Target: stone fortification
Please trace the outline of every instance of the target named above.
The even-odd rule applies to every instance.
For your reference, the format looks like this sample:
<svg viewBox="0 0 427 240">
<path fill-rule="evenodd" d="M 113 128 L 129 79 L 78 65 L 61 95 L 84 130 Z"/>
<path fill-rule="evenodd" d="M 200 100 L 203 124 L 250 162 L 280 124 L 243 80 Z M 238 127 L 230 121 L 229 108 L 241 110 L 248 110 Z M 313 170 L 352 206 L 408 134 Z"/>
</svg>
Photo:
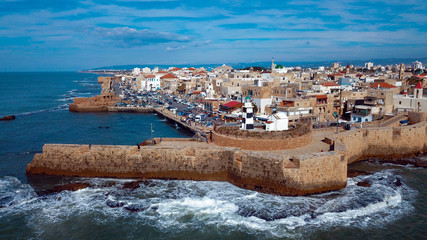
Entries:
<svg viewBox="0 0 427 240">
<path fill-rule="evenodd" d="M 285 131 L 266 131 L 240 130 L 239 127 L 217 127 L 212 135 L 213 142 L 217 145 L 222 146 L 230 146 L 248 150 L 279 150 L 296 148 L 308 145 L 312 140 L 312 132 L 311 123 L 300 126 L 296 128 Z"/>
<path fill-rule="evenodd" d="M 414 114 L 408 117 L 415 125 L 396 127 L 382 127 L 352 130 L 331 135 L 324 140 L 331 145 L 331 151 L 327 152 L 309 153 L 301 154 L 293 150 L 271 151 L 250 151 L 239 148 L 225 147 L 191 141 L 170 141 L 164 140 L 158 145 L 141 147 L 133 146 L 61 145 L 47 144 L 43 147 L 43 153 L 35 155 L 33 160 L 27 167 L 27 174 L 40 174 L 68 176 L 137 178 L 209 180 L 228 181 L 240 187 L 270 193 L 285 195 L 304 195 L 339 189 L 346 186 L 347 178 L 347 164 L 369 157 L 378 157 L 383 158 L 400 157 L 427 152 L 427 122 L 423 120 L 424 115 Z"/>
<path fill-rule="evenodd" d="M 187 147 L 168 145 L 170 146 L 146 146 L 139 149 L 135 146 L 114 146 L 64 145 L 46 144 L 43 148 L 43 154 L 36 154 L 33 160 L 27 167 L 27 174 L 39 174 L 69 176 L 99 177 L 140 178 L 173 179 L 208 180 L 228 181 L 240 187 L 270 193 L 285 195 L 304 195 L 342 188 L 346 185 L 346 175 L 347 165 L 337 153 L 329 152 L 303 155 L 291 158 L 278 154 L 265 154 L 241 151 L 234 148 L 217 147 L 212 145 L 197 143 L 192 144 L 188 143 Z"/>
<path fill-rule="evenodd" d="M 101 95 L 99 95 L 88 98 L 75 98 L 73 104 L 72 102 L 69 106 L 69 110 L 75 112 L 104 112 L 108 111 L 108 107 L 114 105 L 118 102 L 119 98 L 119 97 L 113 94 L 109 93 L 104 93 Z"/>
<path fill-rule="evenodd" d="M 98 83 L 102 85 L 101 95 L 94 96 L 89 98 L 85 97 L 79 98 L 74 98 L 74 102 L 69 105 L 69 111 L 78 112 L 108 112 L 108 107 L 113 106 L 119 101 L 119 96 L 115 95 L 112 87 L 114 81 L 120 81 L 120 77 L 111 76 L 106 77 L 98 77 Z"/>
<path fill-rule="evenodd" d="M 413 125 L 389 128 L 383 127 L 361 129 L 344 132 L 324 139 L 333 146 L 334 151 L 344 155 L 347 162 L 352 163 L 356 161 L 374 157 L 392 159 L 397 159 L 403 157 L 413 156 L 427 151 L 427 122 L 423 121 Z"/>
</svg>

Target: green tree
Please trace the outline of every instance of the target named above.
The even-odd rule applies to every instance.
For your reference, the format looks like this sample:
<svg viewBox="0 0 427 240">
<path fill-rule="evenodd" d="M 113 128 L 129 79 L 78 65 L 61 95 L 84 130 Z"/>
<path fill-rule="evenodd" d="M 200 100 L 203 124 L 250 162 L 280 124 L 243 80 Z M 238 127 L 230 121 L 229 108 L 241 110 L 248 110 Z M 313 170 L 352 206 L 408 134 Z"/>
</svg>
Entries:
<svg viewBox="0 0 427 240">
<path fill-rule="evenodd" d="M 254 101 L 251 102 L 253 107 L 253 112 L 256 113 L 258 112 L 258 108 Z"/>
<path fill-rule="evenodd" d="M 183 93 L 186 91 L 186 85 L 187 84 L 183 83 L 178 87 L 177 91 L 178 89 L 178 92 L 182 94 Z"/>
</svg>

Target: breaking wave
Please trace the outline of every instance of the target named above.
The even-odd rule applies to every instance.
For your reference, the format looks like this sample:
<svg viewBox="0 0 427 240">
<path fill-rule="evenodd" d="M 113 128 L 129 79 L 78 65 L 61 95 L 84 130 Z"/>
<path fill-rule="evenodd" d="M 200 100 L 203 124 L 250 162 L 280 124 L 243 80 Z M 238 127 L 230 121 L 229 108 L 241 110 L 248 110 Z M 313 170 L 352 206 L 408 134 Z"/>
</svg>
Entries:
<svg viewBox="0 0 427 240">
<path fill-rule="evenodd" d="M 38 194 L 29 184 L 23 184 L 17 179 L 13 177 L 0 178 L 0 220 L 12 216 L 22 215 L 27 216 L 28 225 L 39 235 L 53 224 L 66 224 L 68 220 L 77 217 L 87 218 L 100 224 L 113 224 L 120 221 L 130 224 L 139 224 L 152 227 L 165 234 L 181 232 L 204 231 L 216 231 L 223 236 L 236 231 L 267 237 L 299 237 L 312 234 L 317 230 L 326 230 L 332 227 L 342 227 L 349 226 L 361 228 L 385 225 L 413 211 L 412 201 L 417 192 L 406 185 L 401 177 L 389 169 L 372 175 L 349 178 L 347 187 L 338 191 L 304 197 L 290 197 L 269 195 L 238 188 L 228 183 L 220 182 L 174 181 L 149 180 L 139 183 L 140 187 L 134 190 L 125 189 L 121 187 L 130 180 L 104 179 L 74 179 L 73 181 L 90 183 L 90 187 L 73 192 L 67 191 L 51 194 Z M 368 181 L 372 187 L 361 187 L 356 184 L 360 181 Z"/>
</svg>

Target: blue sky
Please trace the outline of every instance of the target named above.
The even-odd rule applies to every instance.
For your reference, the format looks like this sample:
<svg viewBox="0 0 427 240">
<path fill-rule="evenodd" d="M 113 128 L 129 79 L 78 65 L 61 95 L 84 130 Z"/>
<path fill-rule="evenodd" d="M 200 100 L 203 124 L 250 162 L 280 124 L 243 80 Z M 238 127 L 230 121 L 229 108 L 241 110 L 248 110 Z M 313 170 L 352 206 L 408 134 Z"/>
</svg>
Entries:
<svg viewBox="0 0 427 240">
<path fill-rule="evenodd" d="M 136 64 L 186 64 L 248 62 L 269 61 L 273 55 L 277 62 L 309 61 L 326 61 L 340 59 L 396 58 L 427 57 L 427 5 L 425 1 L 412 0 L 368 1 L 363 0 L 293 1 L 196 0 L 181 1 L 177 0 L 85 0 L 81 1 L 37 0 L 0 0 L 0 71 L 69 70 L 76 70 L 115 65 Z"/>
</svg>

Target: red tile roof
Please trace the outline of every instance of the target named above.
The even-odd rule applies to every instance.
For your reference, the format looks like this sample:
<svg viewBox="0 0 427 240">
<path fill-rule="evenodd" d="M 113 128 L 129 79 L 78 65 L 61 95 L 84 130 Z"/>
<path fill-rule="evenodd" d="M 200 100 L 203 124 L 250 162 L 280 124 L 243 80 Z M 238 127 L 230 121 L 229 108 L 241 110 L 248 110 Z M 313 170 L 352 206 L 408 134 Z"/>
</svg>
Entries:
<svg viewBox="0 0 427 240">
<path fill-rule="evenodd" d="M 172 71 L 178 71 L 182 69 L 180 68 L 176 67 L 171 70 Z"/>
<path fill-rule="evenodd" d="M 157 76 L 153 75 L 150 75 L 146 76 L 146 78 L 155 78 Z"/>
<path fill-rule="evenodd" d="M 227 103 L 222 106 L 225 106 L 229 108 L 233 108 L 240 107 L 240 105 L 243 105 L 239 102 L 235 101 L 231 101 Z"/>
<path fill-rule="evenodd" d="M 379 83 L 375 83 L 371 85 L 370 84 L 370 88 L 395 88 L 396 86 L 390 84 L 385 82 L 381 82 Z"/>
<path fill-rule="evenodd" d="M 162 79 L 169 78 L 178 78 L 174 75 L 169 73 L 170 74 L 167 74 L 161 77 Z"/>
<path fill-rule="evenodd" d="M 325 99 L 326 98 L 327 100 L 327 95 L 317 95 L 316 98 L 319 99 Z"/>
</svg>

